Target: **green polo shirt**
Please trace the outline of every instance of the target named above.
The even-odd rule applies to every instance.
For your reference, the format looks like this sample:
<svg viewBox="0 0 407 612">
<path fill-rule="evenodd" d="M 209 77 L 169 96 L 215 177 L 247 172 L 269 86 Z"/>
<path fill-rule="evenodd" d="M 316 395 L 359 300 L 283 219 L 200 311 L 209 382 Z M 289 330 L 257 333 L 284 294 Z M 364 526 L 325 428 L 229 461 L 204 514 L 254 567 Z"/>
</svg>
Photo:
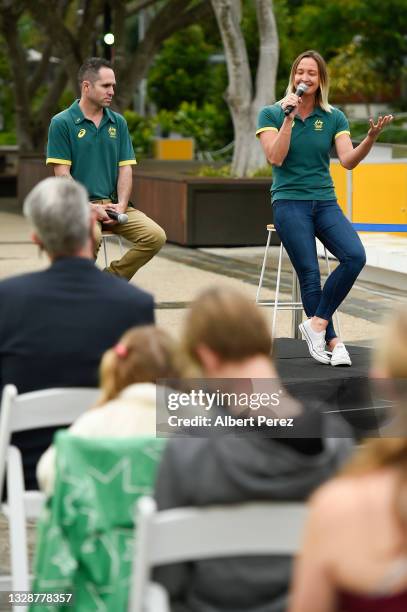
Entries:
<svg viewBox="0 0 407 612">
<path fill-rule="evenodd" d="M 305 200 L 325 200 L 336 199 L 333 183 L 329 170 L 330 156 L 330 150 L 336 138 L 343 133 L 350 134 L 348 122 L 343 112 L 331 106 L 331 112 L 324 111 L 320 107 L 316 107 L 312 113 L 304 121 L 297 115 L 293 122 L 290 145 L 286 158 L 280 167 L 273 165 L 273 178 L 271 190 L 273 202 L 280 199 Z M 279 103 L 264 107 L 259 114 L 256 136 L 267 130 L 279 131 L 284 121 L 284 113 Z"/>
<path fill-rule="evenodd" d="M 69 108 L 53 117 L 49 128 L 46 164 L 65 164 L 71 166 L 70 171 L 73 178 L 85 186 L 91 200 L 102 199 L 111 199 L 117 202 L 117 190 L 118 168 L 125 165 L 136 164 L 134 153 L 126 121 L 123 116 L 107 108 L 104 109 L 102 119 L 98 129 L 93 122 L 84 116 L 79 105 L 78 99 Z"/>
</svg>

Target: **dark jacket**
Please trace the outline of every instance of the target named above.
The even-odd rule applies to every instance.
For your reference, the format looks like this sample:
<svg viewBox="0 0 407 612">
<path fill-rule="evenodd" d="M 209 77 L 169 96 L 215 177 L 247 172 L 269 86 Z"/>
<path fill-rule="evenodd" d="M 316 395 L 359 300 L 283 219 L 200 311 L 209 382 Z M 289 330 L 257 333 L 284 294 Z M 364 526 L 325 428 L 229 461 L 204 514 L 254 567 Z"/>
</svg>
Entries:
<svg viewBox="0 0 407 612">
<path fill-rule="evenodd" d="M 159 509 L 186 506 L 204 506 L 214 504 L 230 504 L 250 501 L 271 500 L 292 501 L 305 500 L 314 489 L 333 474 L 348 455 L 353 444 L 350 439 L 310 439 L 308 446 L 305 440 L 277 440 L 265 437 L 260 434 L 242 437 L 228 436 L 204 439 L 198 438 L 180 438 L 170 440 L 164 453 L 156 485 L 156 498 Z M 171 594 L 174 610 L 196 612 L 282 612 L 286 609 L 288 588 L 291 571 L 291 558 L 278 556 L 206 560 L 188 564 L 180 564 L 159 568 L 155 573 L 155 579 L 161 582 Z M 331 431 L 332 422 L 323 422 L 324 435 L 335 435 L 335 431 Z M 342 425 L 338 424 L 337 435 L 345 435 Z"/>
<path fill-rule="evenodd" d="M 47 270 L 11 277 L 0 282 L 0 388 L 9 383 L 15 384 L 19 393 L 46 388 L 78 386 L 98 387 L 98 368 L 102 354 L 116 343 L 120 336 L 130 327 L 154 323 L 154 302 L 152 296 L 120 279 L 100 271 L 91 260 L 79 257 L 58 258 Z M 52 441 L 53 427 L 15 435 L 13 441 L 22 449 L 26 482 L 29 488 L 36 488 L 35 469 L 38 458 Z"/>
</svg>

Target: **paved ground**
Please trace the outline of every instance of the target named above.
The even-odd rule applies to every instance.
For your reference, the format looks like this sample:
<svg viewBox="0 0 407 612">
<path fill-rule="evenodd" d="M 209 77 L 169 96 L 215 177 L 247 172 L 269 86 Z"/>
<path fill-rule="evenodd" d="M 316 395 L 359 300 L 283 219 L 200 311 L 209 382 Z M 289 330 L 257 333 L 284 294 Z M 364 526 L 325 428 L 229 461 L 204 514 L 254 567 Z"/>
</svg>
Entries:
<svg viewBox="0 0 407 612">
<path fill-rule="evenodd" d="M 254 300 L 256 292 L 263 253 L 263 248 L 215 249 L 189 249 L 167 244 L 160 254 L 139 271 L 133 282 L 154 294 L 157 306 L 157 323 L 169 330 L 176 336 L 180 333 L 184 316 L 189 305 L 202 289 L 211 285 L 226 285 L 240 289 Z M 387 289 L 383 286 L 358 282 L 342 307 L 340 317 L 344 341 L 369 346 L 378 337 L 382 324 L 382 317 L 396 303 L 406 301 L 406 296 L 401 292 Z M 45 268 L 48 264 L 46 256 L 40 256 L 37 249 L 30 241 L 30 229 L 18 210 L 14 200 L 0 199 L 0 279 L 15 274 Z M 273 248 L 261 298 L 269 301 L 273 297 L 276 272 L 276 249 Z M 8 572 L 7 534 L 4 519 L 0 519 L 0 575 Z M 291 327 L 291 313 L 282 311 L 278 317 L 277 336 L 289 336 Z M 289 299 L 291 292 L 291 279 L 289 262 L 285 260 L 282 278 L 283 299 Z M 118 250 L 116 244 L 109 246 L 109 256 L 113 257 Z M 271 309 L 267 309 L 267 315 L 271 324 Z M 8 609 L 0 603 L 0 611 Z M 100 256 L 98 263 L 103 265 Z M 324 266 L 320 266 L 324 274 Z"/>
<path fill-rule="evenodd" d="M 173 245 L 166 245 L 159 255 L 138 272 L 133 282 L 154 294 L 157 305 L 157 322 L 178 335 L 185 310 L 202 289 L 213 284 L 233 286 L 242 290 L 250 297 L 255 298 L 263 252 L 261 247 L 217 249 L 189 249 Z M 359 282 L 341 308 L 341 321 L 344 339 L 348 342 L 368 344 L 378 335 L 383 315 L 396 302 L 407 300 L 402 292 L 371 284 Z M 30 242 L 30 229 L 19 212 L 13 200 L 0 200 L 0 279 L 21 272 L 44 268 L 48 265 L 47 257 L 39 255 L 37 248 Z M 261 299 L 272 300 L 276 274 L 276 248 L 271 253 Z M 286 336 L 290 334 L 292 315 L 288 312 L 278 312 L 277 336 Z M 291 292 L 290 262 L 285 261 L 282 282 L 283 297 L 288 299 Z M 119 250 L 113 242 L 109 247 L 109 257 L 115 257 Z M 322 274 L 325 275 L 325 266 L 321 265 Z M 97 262 L 102 266 L 102 254 Z M 269 317 L 271 323 L 271 309 L 267 309 Z"/>
</svg>

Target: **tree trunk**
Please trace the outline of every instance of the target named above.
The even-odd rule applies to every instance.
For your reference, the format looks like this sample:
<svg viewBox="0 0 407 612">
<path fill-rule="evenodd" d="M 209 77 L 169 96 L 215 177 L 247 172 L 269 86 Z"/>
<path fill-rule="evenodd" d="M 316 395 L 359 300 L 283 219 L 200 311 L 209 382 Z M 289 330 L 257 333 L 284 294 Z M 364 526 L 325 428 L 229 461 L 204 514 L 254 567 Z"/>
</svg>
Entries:
<svg viewBox="0 0 407 612">
<path fill-rule="evenodd" d="M 229 82 L 225 97 L 230 109 L 234 126 L 235 144 L 232 165 L 232 173 L 237 176 L 243 176 L 266 164 L 264 156 L 259 143 L 255 137 L 255 132 L 258 112 L 262 106 L 274 103 L 275 99 L 275 85 L 278 60 L 278 40 L 276 23 L 274 17 L 272 0 L 256 0 L 256 12 L 259 30 L 260 43 L 255 92 L 254 97 L 246 46 L 240 25 L 241 13 L 241 0 L 211 0 L 221 35 L 225 53 Z"/>
</svg>

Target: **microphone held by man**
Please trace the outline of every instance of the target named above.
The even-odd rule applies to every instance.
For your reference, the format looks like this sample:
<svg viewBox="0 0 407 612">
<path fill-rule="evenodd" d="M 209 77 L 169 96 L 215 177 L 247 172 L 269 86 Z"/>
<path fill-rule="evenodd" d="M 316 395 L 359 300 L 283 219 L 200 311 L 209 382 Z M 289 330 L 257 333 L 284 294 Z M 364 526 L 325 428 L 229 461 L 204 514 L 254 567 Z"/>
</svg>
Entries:
<svg viewBox="0 0 407 612">
<path fill-rule="evenodd" d="M 128 219 L 128 215 L 124 213 L 120 213 L 113 209 L 105 208 L 105 211 L 109 218 L 114 220 L 118 222 L 119 224 L 123 224 L 127 223 Z"/>
</svg>

